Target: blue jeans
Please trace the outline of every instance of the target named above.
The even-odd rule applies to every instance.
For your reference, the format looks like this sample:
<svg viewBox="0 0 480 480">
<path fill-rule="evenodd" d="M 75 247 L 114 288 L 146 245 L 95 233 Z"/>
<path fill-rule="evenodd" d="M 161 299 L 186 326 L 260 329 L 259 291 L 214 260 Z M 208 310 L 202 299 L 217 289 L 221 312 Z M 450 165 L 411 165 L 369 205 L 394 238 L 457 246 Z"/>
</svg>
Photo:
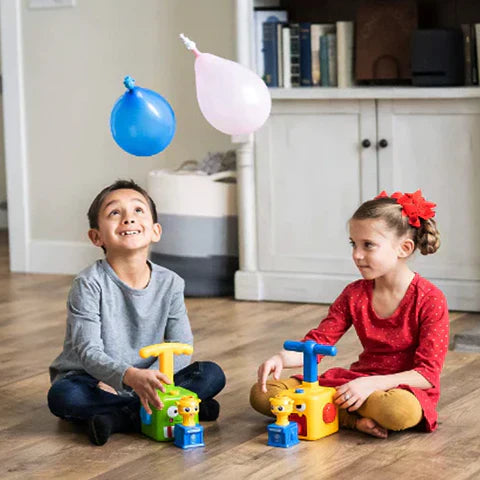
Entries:
<svg viewBox="0 0 480 480">
<path fill-rule="evenodd" d="M 54 382 L 48 393 L 48 405 L 51 412 L 55 415 L 66 420 L 74 422 L 82 422 L 95 415 L 104 414 L 115 414 L 132 416 L 138 414 L 140 407 L 140 400 L 134 392 L 132 396 L 116 395 L 97 388 L 98 380 L 86 373 L 69 375 Z M 202 362 L 194 362 L 178 372 L 174 376 L 174 384 L 190 390 L 197 394 L 201 400 L 213 397 L 221 391 L 225 385 L 225 375 L 221 368 L 213 362 L 206 361 Z"/>
</svg>

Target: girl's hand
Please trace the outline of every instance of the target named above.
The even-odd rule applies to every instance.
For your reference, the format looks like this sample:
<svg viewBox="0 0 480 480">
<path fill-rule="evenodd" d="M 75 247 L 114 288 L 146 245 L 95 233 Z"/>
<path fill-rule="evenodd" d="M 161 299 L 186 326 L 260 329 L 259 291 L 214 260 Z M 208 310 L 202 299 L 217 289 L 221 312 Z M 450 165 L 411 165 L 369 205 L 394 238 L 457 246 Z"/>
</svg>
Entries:
<svg viewBox="0 0 480 480">
<path fill-rule="evenodd" d="M 376 376 L 371 376 L 369 377 L 363 377 L 355 379 L 341 386 L 337 387 L 337 391 L 334 397 L 334 402 L 341 408 L 346 409 L 350 412 L 358 410 L 368 397 L 372 393 L 377 390 L 383 390 Z"/>
<path fill-rule="evenodd" d="M 156 370 L 141 369 L 133 367 L 129 367 L 124 376 L 123 381 L 126 385 L 130 386 L 137 394 L 144 408 L 148 414 L 153 414 L 149 404 L 160 410 L 163 408 L 163 404 L 160 399 L 156 391 L 158 389 L 165 393 L 164 383 L 171 384 L 171 380 L 164 374 Z"/>
<path fill-rule="evenodd" d="M 274 380 L 279 380 L 282 371 L 284 366 L 282 357 L 278 353 L 267 360 L 259 367 L 258 372 L 258 382 L 261 387 L 262 392 L 267 393 L 266 382 L 268 377 L 272 372 Z"/>
</svg>

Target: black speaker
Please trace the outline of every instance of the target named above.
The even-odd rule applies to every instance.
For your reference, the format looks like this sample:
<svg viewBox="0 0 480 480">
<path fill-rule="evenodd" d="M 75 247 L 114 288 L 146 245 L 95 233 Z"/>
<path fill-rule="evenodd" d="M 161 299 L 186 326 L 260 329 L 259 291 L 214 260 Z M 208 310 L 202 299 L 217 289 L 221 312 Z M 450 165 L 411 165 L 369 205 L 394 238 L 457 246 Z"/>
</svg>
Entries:
<svg viewBox="0 0 480 480">
<path fill-rule="evenodd" d="M 416 86 L 447 86 L 464 85 L 464 59 L 463 36 L 461 29 L 433 29 L 431 30 L 416 30 L 413 35 L 412 44 L 412 84 Z"/>
</svg>

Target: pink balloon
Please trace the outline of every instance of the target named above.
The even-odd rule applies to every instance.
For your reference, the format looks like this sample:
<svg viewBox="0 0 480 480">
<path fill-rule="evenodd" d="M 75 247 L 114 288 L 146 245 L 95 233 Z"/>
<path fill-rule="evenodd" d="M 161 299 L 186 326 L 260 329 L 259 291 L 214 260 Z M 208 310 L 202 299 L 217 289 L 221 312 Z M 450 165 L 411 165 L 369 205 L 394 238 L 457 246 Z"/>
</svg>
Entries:
<svg viewBox="0 0 480 480">
<path fill-rule="evenodd" d="M 201 112 L 209 123 L 221 132 L 231 135 L 249 134 L 259 129 L 265 122 L 269 116 L 271 108 L 271 99 L 268 88 L 262 79 L 252 71 L 235 62 L 207 53 L 200 53 L 195 60 L 196 88 L 198 101 Z"/>
<path fill-rule="evenodd" d="M 184 41 L 188 49 L 192 50 L 196 56 L 195 67 L 197 99 L 202 113 L 207 121 L 214 127 L 225 134 L 234 135 L 239 135 L 252 133 L 260 128 L 265 122 L 269 116 L 271 108 L 271 98 L 267 86 L 257 74 L 237 63 L 208 53 L 199 52 L 193 42 L 181 34 L 180 36 Z"/>
</svg>

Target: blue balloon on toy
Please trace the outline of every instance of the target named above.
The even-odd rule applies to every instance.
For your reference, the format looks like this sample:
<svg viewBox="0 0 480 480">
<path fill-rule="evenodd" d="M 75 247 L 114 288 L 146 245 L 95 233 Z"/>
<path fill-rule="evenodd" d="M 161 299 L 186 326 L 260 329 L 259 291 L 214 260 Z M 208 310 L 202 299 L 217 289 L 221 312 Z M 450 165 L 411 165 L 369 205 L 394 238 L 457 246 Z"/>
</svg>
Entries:
<svg viewBox="0 0 480 480">
<path fill-rule="evenodd" d="M 136 156 L 152 156 L 164 150 L 170 143 L 175 133 L 176 124 L 174 111 L 166 99 L 154 91 L 136 86 L 133 78 L 126 76 L 123 82 L 127 90 L 117 101 L 112 110 L 110 120 L 111 133 L 116 143 L 125 151 Z"/>
</svg>

